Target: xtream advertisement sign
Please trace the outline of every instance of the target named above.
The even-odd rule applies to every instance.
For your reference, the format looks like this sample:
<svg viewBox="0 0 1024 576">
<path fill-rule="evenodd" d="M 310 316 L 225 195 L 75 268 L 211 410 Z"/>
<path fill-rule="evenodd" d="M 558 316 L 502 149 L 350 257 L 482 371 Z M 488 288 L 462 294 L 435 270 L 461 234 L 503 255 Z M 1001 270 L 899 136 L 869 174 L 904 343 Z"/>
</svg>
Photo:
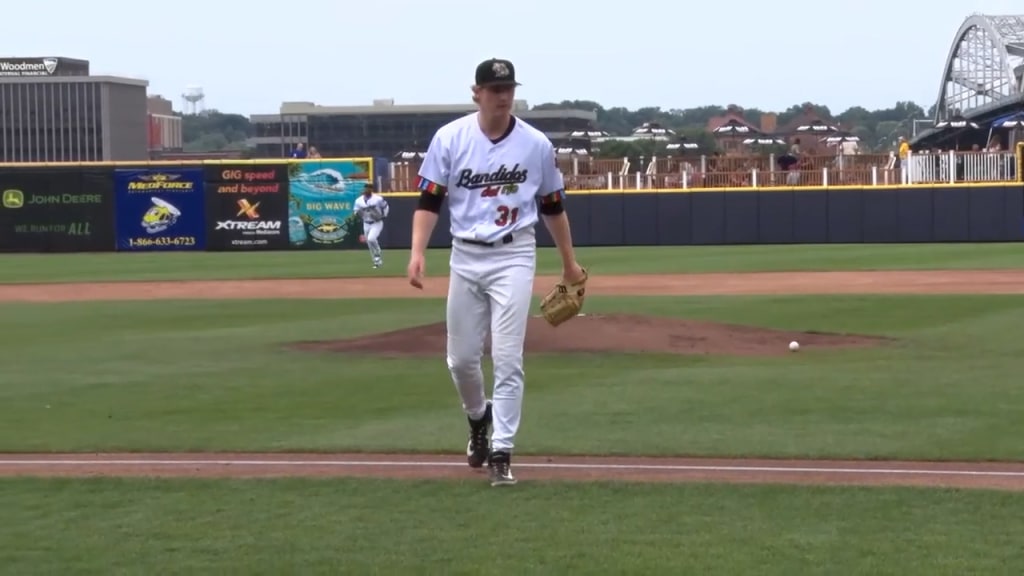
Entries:
<svg viewBox="0 0 1024 576">
<path fill-rule="evenodd" d="M 113 243 L 113 200 L 111 194 L 104 194 L 102 190 L 90 190 L 83 187 L 80 175 L 75 173 L 12 172 L 0 178 L 0 252 L 61 252 L 110 251 Z"/>
<path fill-rule="evenodd" d="M 241 164 L 209 166 L 205 175 L 207 194 L 207 246 L 209 250 L 239 251 L 258 250 L 279 250 L 288 248 L 287 222 L 288 216 L 288 189 L 287 170 L 285 164 L 269 165 L 256 165 Z"/>
</svg>

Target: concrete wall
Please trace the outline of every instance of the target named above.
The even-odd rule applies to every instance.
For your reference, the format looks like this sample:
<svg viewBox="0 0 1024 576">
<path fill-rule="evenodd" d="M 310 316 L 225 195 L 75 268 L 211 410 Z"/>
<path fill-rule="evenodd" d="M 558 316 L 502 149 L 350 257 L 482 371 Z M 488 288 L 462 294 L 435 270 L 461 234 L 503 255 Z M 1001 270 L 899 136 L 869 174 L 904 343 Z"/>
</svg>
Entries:
<svg viewBox="0 0 1024 576">
<path fill-rule="evenodd" d="M 144 161 L 149 159 L 148 124 L 146 87 L 111 83 L 102 83 L 102 111 L 103 149 L 105 161 Z"/>
</svg>

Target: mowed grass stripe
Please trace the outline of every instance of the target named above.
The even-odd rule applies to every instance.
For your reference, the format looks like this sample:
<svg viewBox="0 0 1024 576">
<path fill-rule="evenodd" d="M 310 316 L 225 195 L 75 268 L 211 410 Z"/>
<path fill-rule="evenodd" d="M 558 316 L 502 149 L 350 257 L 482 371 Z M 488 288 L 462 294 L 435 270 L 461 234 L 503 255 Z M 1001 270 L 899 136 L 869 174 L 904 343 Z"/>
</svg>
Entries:
<svg viewBox="0 0 1024 576">
<path fill-rule="evenodd" d="M 757 574 L 767 576 L 802 574 L 869 574 L 887 576 L 949 576 L 965 574 L 1018 574 L 1022 565 L 1019 542 L 1024 530 L 1022 494 L 978 491 L 751 486 L 524 483 L 499 493 L 479 477 L 460 482 L 360 480 L 137 480 L 103 479 L 0 480 L 0 506 L 4 511 L 4 546 L 0 547 L 0 565 L 11 574 L 49 573 L 100 574 L 196 574 L 200 573 L 301 574 Z"/>
<path fill-rule="evenodd" d="M 691 247 L 586 247 L 578 249 L 578 259 L 598 274 L 684 273 L 778 271 L 932 269 L 995 269 L 1024 268 L 1024 256 L 1018 243 L 1002 244 L 964 244 L 721 246 Z M 374 272 L 367 251 L 313 251 L 214 253 L 196 252 L 77 254 L 0 254 L 0 283 L 78 282 L 95 281 L 361 277 L 370 276 L 404 276 L 409 251 L 384 249 L 385 268 Z M 428 275 L 444 275 L 448 273 L 449 250 L 437 249 L 428 252 Z M 539 249 L 538 274 L 558 274 L 561 264 L 554 248 Z"/>
<path fill-rule="evenodd" d="M 519 442 L 521 453 L 931 459 L 1023 459 L 1024 391 L 1018 386 L 1020 325 L 1024 325 L 1024 296 L 862 296 L 816 297 L 592 298 L 588 310 L 682 317 L 787 329 L 877 334 L 896 338 L 896 343 L 872 350 L 808 351 L 771 358 L 612 354 L 528 355 L 524 416 Z M 0 451 L 315 451 L 458 452 L 464 443 L 465 425 L 443 357 L 396 358 L 300 352 L 286 349 L 287 342 L 344 338 L 444 320 L 442 300 L 344 301 L 256 301 L 151 302 L 31 305 L 0 305 L 5 324 L 0 340 Z"/>
</svg>

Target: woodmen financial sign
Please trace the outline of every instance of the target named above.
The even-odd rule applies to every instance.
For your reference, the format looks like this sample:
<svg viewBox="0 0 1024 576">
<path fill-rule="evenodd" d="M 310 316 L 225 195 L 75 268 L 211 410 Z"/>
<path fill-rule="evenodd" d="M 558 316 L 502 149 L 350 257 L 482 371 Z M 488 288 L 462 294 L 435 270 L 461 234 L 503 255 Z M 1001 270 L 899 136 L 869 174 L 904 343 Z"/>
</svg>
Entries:
<svg viewBox="0 0 1024 576">
<path fill-rule="evenodd" d="M 89 65 L 88 61 L 56 57 L 27 57 L 25 58 L 0 58 L 0 77 L 37 77 L 60 76 L 89 76 Z"/>
</svg>

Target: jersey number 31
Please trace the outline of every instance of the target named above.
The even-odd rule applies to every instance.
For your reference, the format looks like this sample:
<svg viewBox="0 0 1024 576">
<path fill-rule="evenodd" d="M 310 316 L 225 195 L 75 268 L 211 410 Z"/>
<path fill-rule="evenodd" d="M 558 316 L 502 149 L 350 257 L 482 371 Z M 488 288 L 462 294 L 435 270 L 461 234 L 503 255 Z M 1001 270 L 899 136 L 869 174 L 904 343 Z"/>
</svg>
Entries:
<svg viewBox="0 0 1024 576">
<path fill-rule="evenodd" d="M 496 207 L 499 215 L 498 218 L 494 221 L 496 225 L 503 227 L 516 222 L 518 218 L 519 211 L 518 207 L 513 208 L 503 205 Z"/>
</svg>

